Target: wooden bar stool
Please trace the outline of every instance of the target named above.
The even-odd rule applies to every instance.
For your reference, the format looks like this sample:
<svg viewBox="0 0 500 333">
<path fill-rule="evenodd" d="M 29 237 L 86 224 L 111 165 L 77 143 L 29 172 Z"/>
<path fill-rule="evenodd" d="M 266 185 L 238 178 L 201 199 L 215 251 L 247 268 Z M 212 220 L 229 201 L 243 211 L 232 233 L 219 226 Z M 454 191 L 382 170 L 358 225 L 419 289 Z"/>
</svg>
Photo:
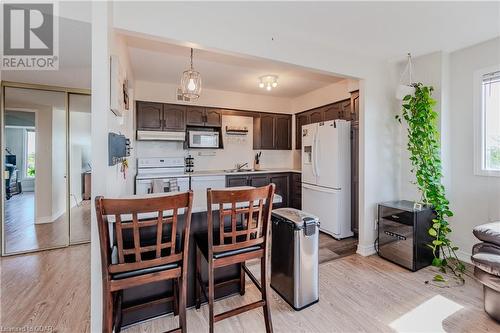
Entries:
<svg viewBox="0 0 500 333">
<path fill-rule="evenodd" d="M 266 332 L 272 332 L 272 324 L 269 303 L 269 294 L 268 263 L 270 221 L 275 185 L 271 184 L 260 188 L 231 188 L 220 190 L 207 189 L 207 207 L 208 233 L 194 235 L 197 247 L 196 280 L 196 308 L 200 307 L 202 292 L 208 301 L 209 307 L 209 332 L 214 333 L 214 323 L 259 307 L 263 307 L 266 328 Z M 237 264 L 241 265 L 240 286 L 240 294 L 244 295 L 245 285 L 245 271 L 261 292 L 262 298 L 255 302 L 218 314 L 214 315 L 214 288 L 218 286 L 214 282 L 214 272 L 216 268 Z M 261 282 L 258 281 L 245 265 L 245 260 L 260 259 L 261 263 Z M 207 297 L 206 285 L 202 280 L 201 273 L 201 254 L 208 261 L 208 295 Z M 218 217 L 217 230 L 214 231 L 213 212 L 213 204 L 218 208 Z"/>
<path fill-rule="evenodd" d="M 96 197 L 95 202 L 100 244 L 103 288 L 103 333 L 120 332 L 122 307 L 121 300 L 123 290 L 129 288 L 149 283 L 166 280 L 172 280 L 174 285 L 174 295 L 165 297 L 160 300 L 154 300 L 146 304 L 162 302 L 174 302 L 174 314 L 179 314 L 179 327 L 169 332 L 186 332 L 186 296 L 189 238 L 193 193 L 191 192 L 140 199 L 106 199 L 102 197 Z M 113 230 L 116 241 L 110 242 L 108 216 L 114 216 Z M 183 231 L 179 229 L 178 222 L 179 210 L 183 210 L 184 216 Z"/>
</svg>

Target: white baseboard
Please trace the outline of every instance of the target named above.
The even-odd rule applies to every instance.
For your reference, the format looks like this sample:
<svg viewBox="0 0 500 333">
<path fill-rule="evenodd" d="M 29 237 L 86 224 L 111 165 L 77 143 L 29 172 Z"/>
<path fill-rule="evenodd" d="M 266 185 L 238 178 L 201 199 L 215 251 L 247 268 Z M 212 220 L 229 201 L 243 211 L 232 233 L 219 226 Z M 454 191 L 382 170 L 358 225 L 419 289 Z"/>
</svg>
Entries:
<svg viewBox="0 0 500 333">
<path fill-rule="evenodd" d="M 364 245 L 358 244 L 356 253 L 362 256 L 369 256 L 375 254 L 376 252 L 374 245 Z"/>
<path fill-rule="evenodd" d="M 54 214 L 51 216 L 37 217 L 35 220 L 35 224 L 41 224 L 52 223 L 65 213 L 65 210 L 63 210 L 59 212 Z"/>
<path fill-rule="evenodd" d="M 472 264 L 471 259 L 471 254 L 472 253 L 461 250 L 457 250 L 459 251 L 456 251 L 456 254 L 459 260 L 460 260 L 467 263 Z"/>
</svg>

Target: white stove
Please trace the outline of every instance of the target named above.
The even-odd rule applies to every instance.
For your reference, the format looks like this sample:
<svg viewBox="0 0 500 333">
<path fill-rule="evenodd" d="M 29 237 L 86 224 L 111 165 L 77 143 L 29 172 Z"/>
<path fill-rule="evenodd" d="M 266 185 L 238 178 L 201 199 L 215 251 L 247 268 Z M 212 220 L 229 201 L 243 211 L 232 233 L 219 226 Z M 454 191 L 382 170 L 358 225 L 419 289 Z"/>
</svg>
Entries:
<svg viewBox="0 0 500 333">
<path fill-rule="evenodd" d="M 138 158 L 137 163 L 136 188 L 136 194 L 145 194 L 169 192 L 186 191 L 189 189 L 189 176 L 185 174 L 184 157 L 160 157 L 156 158 Z"/>
</svg>

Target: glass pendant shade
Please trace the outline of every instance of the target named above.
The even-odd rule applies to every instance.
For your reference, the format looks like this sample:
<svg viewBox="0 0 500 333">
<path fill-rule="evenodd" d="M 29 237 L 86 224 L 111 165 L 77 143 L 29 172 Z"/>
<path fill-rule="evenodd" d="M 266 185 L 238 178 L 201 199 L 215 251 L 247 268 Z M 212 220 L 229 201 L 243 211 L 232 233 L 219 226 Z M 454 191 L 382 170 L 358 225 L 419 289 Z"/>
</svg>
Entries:
<svg viewBox="0 0 500 333">
<path fill-rule="evenodd" d="M 191 65 L 189 69 L 183 72 L 181 80 L 181 87 L 183 96 L 192 99 L 196 99 L 200 97 L 201 89 L 201 77 L 200 73 L 194 70 L 192 58 L 193 58 L 193 49 L 191 49 Z"/>
</svg>

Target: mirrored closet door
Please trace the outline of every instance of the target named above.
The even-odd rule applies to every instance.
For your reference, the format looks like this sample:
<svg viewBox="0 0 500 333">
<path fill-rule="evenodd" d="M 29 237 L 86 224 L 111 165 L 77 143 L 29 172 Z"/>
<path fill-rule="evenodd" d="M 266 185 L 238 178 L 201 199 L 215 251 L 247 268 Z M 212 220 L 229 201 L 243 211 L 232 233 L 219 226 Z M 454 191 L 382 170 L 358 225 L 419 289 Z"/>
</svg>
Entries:
<svg viewBox="0 0 500 333">
<path fill-rule="evenodd" d="M 8 255 L 64 247 L 74 243 L 90 242 L 90 95 L 82 93 L 74 94 L 65 90 L 43 89 L 44 86 L 34 86 L 2 83 L 2 162 L 4 170 L 2 177 L 2 255 Z"/>
</svg>

